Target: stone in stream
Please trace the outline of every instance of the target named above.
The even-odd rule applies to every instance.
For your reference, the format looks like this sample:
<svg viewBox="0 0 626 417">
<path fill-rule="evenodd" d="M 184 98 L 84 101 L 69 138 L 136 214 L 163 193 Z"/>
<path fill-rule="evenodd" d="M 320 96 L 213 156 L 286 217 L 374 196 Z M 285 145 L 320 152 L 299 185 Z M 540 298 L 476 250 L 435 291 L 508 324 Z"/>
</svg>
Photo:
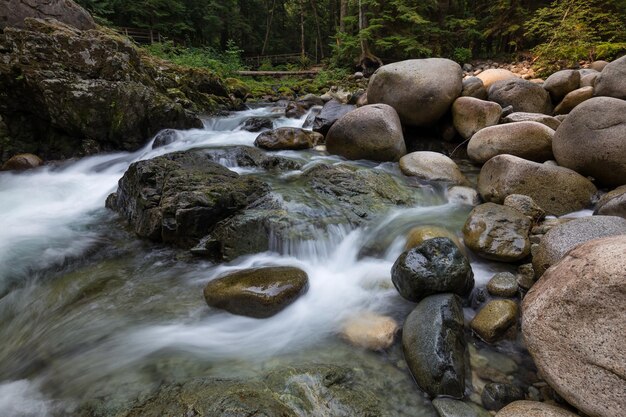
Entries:
<svg viewBox="0 0 626 417">
<path fill-rule="evenodd" d="M 234 314 L 258 318 L 266 318 L 277 314 L 295 301 L 308 290 L 308 276 L 304 271 L 293 267 L 264 267 L 237 271 L 210 281 L 204 288 L 204 297 L 209 306 L 225 310 Z"/>
<path fill-rule="evenodd" d="M 309 149 L 314 147 L 323 142 L 324 138 L 321 134 L 299 128 L 289 127 L 283 127 L 263 132 L 256 137 L 254 144 L 260 148 L 270 150 L 294 150 Z"/>
<path fill-rule="evenodd" d="M 518 284 L 515 275 L 509 272 L 502 272 L 493 276 L 490 280 L 487 285 L 487 289 L 490 294 L 496 296 L 503 297 L 507 298 L 516 296 L 518 292 Z"/>
<path fill-rule="evenodd" d="M 285 109 L 285 117 L 290 118 L 299 118 L 305 115 L 307 111 L 307 108 L 303 104 L 292 101 L 289 101 Z"/>
<path fill-rule="evenodd" d="M 410 370 L 420 388 L 433 397 L 440 396 L 447 396 L 455 398 L 463 398 L 465 389 L 466 347 L 463 313 L 460 300 L 455 294 L 439 294 L 430 296 L 422 300 L 409 315 L 404 324 L 402 338 L 402 343 L 405 359 Z"/>
<path fill-rule="evenodd" d="M 542 86 L 519 78 L 512 79 L 495 82 L 488 89 L 488 97 L 490 101 L 494 101 L 504 107 L 513 106 L 513 112 L 524 112 L 550 114 L 552 113 L 552 106 L 549 94 Z"/>
<path fill-rule="evenodd" d="M 461 92 L 463 73 L 461 68 L 456 62 L 441 58 L 430 58 L 428 59 L 416 59 L 397 62 L 380 67 L 371 77 L 368 86 L 368 104 L 382 103 L 392 106 L 397 112 L 403 124 L 410 126 L 431 126 L 441 119 Z"/>
<path fill-rule="evenodd" d="M 464 186 L 453 186 L 448 189 L 447 194 L 448 201 L 451 203 L 468 205 L 473 206 L 480 204 L 481 200 L 476 190 L 470 187 Z"/>
<path fill-rule="evenodd" d="M 324 104 L 319 114 L 315 116 L 311 124 L 313 131 L 326 135 L 334 123 L 342 117 L 356 108 L 356 106 L 342 103 L 334 99 L 333 99 Z"/>
<path fill-rule="evenodd" d="M 406 154 L 406 146 L 404 140 L 401 123 L 396 112 L 391 106 L 384 104 L 371 104 L 356 109 L 346 114 L 333 124 L 326 136 L 326 145 L 329 153 L 339 155 L 351 160 L 366 159 L 376 161 L 396 161 Z"/>
<path fill-rule="evenodd" d="M 502 119 L 502 123 L 510 123 L 526 121 L 531 121 L 541 123 L 554 130 L 558 128 L 561 123 L 559 120 L 554 117 L 538 113 L 517 112 L 513 112 Z"/>
<path fill-rule="evenodd" d="M 485 384 L 485 386 L 481 395 L 482 405 L 488 410 L 493 410 L 498 411 L 508 404 L 517 401 L 525 399 L 525 394 L 522 389 L 514 385 L 507 383 L 492 383 Z"/>
<path fill-rule="evenodd" d="M 21 171 L 36 168 L 43 165 L 43 160 L 37 156 L 33 154 L 19 154 L 13 156 L 8 160 L 1 166 L 0 171 Z"/>
<path fill-rule="evenodd" d="M 155 149 L 161 147 L 166 146 L 179 140 L 183 137 L 180 132 L 174 129 L 164 129 L 158 133 L 154 138 L 152 149 Z"/>
<path fill-rule="evenodd" d="M 413 228 L 408 232 L 404 249 L 407 250 L 417 247 L 427 240 L 439 237 L 449 238 L 457 247 L 461 248 L 461 245 L 456 234 L 445 228 L 431 225 L 421 225 Z"/>
<path fill-rule="evenodd" d="M 509 194 L 520 194 L 529 196 L 548 214 L 559 216 L 587 208 L 597 190 L 591 181 L 576 172 L 566 168 L 544 163 L 542 164 L 530 161 L 511 155 L 498 155 L 486 162 L 481 169 L 478 181 L 478 190 L 483 200 L 498 203 L 502 203 Z"/>
<path fill-rule="evenodd" d="M 626 101 L 608 97 L 596 97 L 585 101 L 574 109 L 558 128 L 553 140 L 553 150 L 556 160 L 561 166 L 569 168 L 583 175 L 593 177 L 599 183 L 605 186 L 614 187 L 626 184 Z"/>
<path fill-rule="evenodd" d="M 549 230 L 540 241 L 538 250 L 533 257 L 533 266 L 537 277 L 539 277 L 551 266 L 555 264 L 567 254 L 572 249 L 584 243 L 594 239 L 622 234 L 626 234 L 626 220 L 620 217 L 610 216 L 590 216 L 576 219 L 570 221 L 556 226 Z"/>
<path fill-rule="evenodd" d="M 606 65 L 597 78 L 595 85 L 595 96 L 603 96 L 626 100 L 626 55 Z"/>
<path fill-rule="evenodd" d="M 490 413 L 479 406 L 471 402 L 465 402 L 449 398 L 440 397 L 433 400 L 433 405 L 438 413 L 439 417 L 491 417 Z"/>
<path fill-rule="evenodd" d="M 462 173 L 457 164 L 450 158 L 438 152 L 421 151 L 410 153 L 401 157 L 399 163 L 400 170 L 405 175 L 428 181 L 442 181 L 451 183 L 455 185 L 464 185 L 470 183 Z"/>
<path fill-rule="evenodd" d="M 369 312 L 362 312 L 362 313 L 349 317 L 344 323 L 342 327 L 341 335 L 346 341 L 355 346 L 371 350 L 383 350 L 392 346 L 399 328 L 398 324 L 393 318 Z"/>
<path fill-rule="evenodd" d="M 590 87 L 582 87 L 571 92 L 567 94 L 561 102 L 556 106 L 555 110 L 555 114 L 567 114 L 571 112 L 574 108 L 583 102 L 593 97 L 593 87 L 589 86 Z"/>
<path fill-rule="evenodd" d="M 594 211 L 594 215 L 618 216 L 626 219 L 626 185 L 617 188 L 603 195 L 597 203 Z"/>
<path fill-rule="evenodd" d="M 477 132 L 484 128 L 498 124 L 502 111 L 502 107 L 498 104 L 493 102 L 481 100 L 471 97 L 459 97 L 454 102 L 452 106 L 452 114 L 454 127 L 463 139 L 467 139 L 471 137 Z"/>
<path fill-rule="evenodd" d="M 471 97 L 482 100 L 487 100 L 487 91 L 481 79 L 477 77 L 468 77 L 463 80 L 462 84 L 462 88 L 461 97 Z"/>
<path fill-rule="evenodd" d="M 545 81 L 542 87 L 548 91 L 554 103 L 559 103 L 568 94 L 578 88 L 579 88 L 581 75 L 579 71 L 575 70 L 561 70 L 550 75 Z"/>
<path fill-rule="evenodd" d="M 562 398 L 588 416 L 611 417 L 626 415 L 626 350 L 623 345 L 626 335 L 624 320 L 626 313 L 626 233 L 621 235 L 592 240 L 572 250 L 556 264 L 546 271 L 538 282 L 529 291 L 522 304 L 522 331 L 526 345 L 539 371 L 546 381 Z"/>
<path fill-rule="evenodd" d="M 575 414 L 557 406 L 541 402 L 521 400 L 510 403 L 496 414 L 496 417 L 577 417 L 577 414 Z"/>
<path fill-rule="evenodd" d="M 272 118 L 266 117 L 252 117 L 247 119 L 246 119 L 242 127 L 242 130 L 253 132 L 259 132 L 265 130 L 273 129 L 273 122 Z"/>
<path fill-rule="evenodd" d="M 485 203 L 474 208 L 467 218 L 463 228 L 464 241 L 467 247 L 481 256 L 488 259 L 506 262 L 512 262 L 520 260 L 530 255 L 530 243 L 528 235 L 531 227 L 530 219 L 514 209 L 492 203 Z"/>
<path fill-rule="evenodd" d="M 536 223 L 545 218 L 546 213 L 542 208 L 537 205 L 531 197 L 525 195 L 517 194 L 512 194 L 507 196 L 504 200 L 503 205 L 509 207 L 513 208 L 526 216 Z"/>
<path fill-rule="evenodd" d="M 473 331 L 482 339 L 489 343 L 493 343 L 497 341 L 516 323 L 518 310 L 517 303 L 511 300 L 493 300 L 488 303 L 482 308 L 478 312 L 470 324 Z"/>
<path fill-rule="evenodd" d="M 468 260 L 453 241 L 444 237 L 438 237 L 432 239 L 428 239 L 418 246 L 402 253 L 393 265 L 391 272 L 392 282 L 402 297 L 410 301 L 416 302 L 432 294 L 449 292 L 464 296 L 469 293 L 474 285 L 473 273 Z"/>
<path fill-rule="evenodd" d="M 552 146 L 552 141 L 555 131 L 541 123 L 530 121 L 516 122 L 487 127 L 482 129 L 472 136 L 468 144 L 467 151 L 471 161 L 483 164 L 496 155 L 507 154 L 533 161 L 540 162 L 553 159 Z"/>
</svg>

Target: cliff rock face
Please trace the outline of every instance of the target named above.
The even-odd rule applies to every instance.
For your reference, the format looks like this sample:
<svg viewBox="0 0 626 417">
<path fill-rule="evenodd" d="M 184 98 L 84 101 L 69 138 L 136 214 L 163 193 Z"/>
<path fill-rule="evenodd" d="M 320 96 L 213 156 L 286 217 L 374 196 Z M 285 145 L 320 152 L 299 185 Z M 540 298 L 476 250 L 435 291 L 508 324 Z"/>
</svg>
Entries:
<svg viewBox="0 0 626 417">
<path fill-rule="evenodd" d="M 23 28 L 25 19 L 29 17 L 34 18 L 52 18 L 82 30 L 95 29 L 96 25 L 94 21 L 87 11 L 71 0 L 0 0 L 0 29 L 7 27 L 18 27 Z"/>
<path fill-rule="evenodd" d="M 104 150 L 135 150 L 162 128 L 186 128 L 203 127 L 197 113 L 229 105 L 228 90 L 217 76 L 207 71 L 179 67 L 147 55 L 127 39 L 106 28 L 82 30 L 53 19 L 26 18 L 19 27 L 5 27 L 0 37 L 0 163 L 17 153 L 34 153 L 46 159 L 56 159 L 82 155 Z"/>
</svg>

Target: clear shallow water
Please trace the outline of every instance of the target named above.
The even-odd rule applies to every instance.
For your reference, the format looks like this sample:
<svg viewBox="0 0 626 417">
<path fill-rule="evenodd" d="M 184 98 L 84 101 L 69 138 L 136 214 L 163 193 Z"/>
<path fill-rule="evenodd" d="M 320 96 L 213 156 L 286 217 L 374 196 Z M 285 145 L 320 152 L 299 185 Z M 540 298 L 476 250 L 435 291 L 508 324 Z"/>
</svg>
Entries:
<svg viewBox="0 0 626 417">
<path fill-rule="evenodd" d="M 250 116 L 276 115 L 270 108 L 261 108 L 205 121 L 205 129 L 179 132 L 179 141 L 153 151 L 151 140 L 141 151 L 94 156 L 20 174 L 0 173 L 0 323 L 0 408 L 6 416 L 50 416 L 96 397 L 123 403 L 152 389 L 164 380 L 211 374 L 250 374 L 281 357 L 284 362 L 302 352 L 315 351 L 317 355 L 343 357 L 350 349 L 332 345 L 345 318 L 365 310 L 391 315 L 401 321 L 412 306 L 398 296 L 390 280 L 390 268 L 402 250 L 404 233 L 418 224 L 438 224 L 458 231 L 471 208 L 447 203 L 444 192 L 429 186 L 410 182 L 405 185 L 424 201 L 423 206 L 393 209 L 366 228 L 353 230 L 336 226 L 320 232 L 318 239 L 301 242 L 271 242 L 271 251 L 244 257 L 225 265 L 217 265 L 139 240 L 124 230 L 116 216 L 104 208 L 104 203 L 131 162 L 185 149 L 252 145 L 257 134 L 240 130 L 241 123 Z M 310 291 L 282 313 L 263 321 L 208 309 L 202 297 L 202 288 L 208 281 L 228 271 L 262 265 L 294 265 L 306 271 L 310 279 Z M 341 160 L 318 151 L 286 152 L 278 154 L 303 161 L 307 166 L 321 162 L 336 163 Z M 287 179 L 298 176 L 301 171 L 291 171 L 274 180 L 274 192 L 289 202 L 296 191 Z M 501 266 L 473 260 L 477 284 L 484 284 Z M 380 169 L 399 176 L 396 164 L 353 163 L 364 169 Z M 244 175 L 268 175 L 236 165 L 235 161 L 221 160 L 224 165 Z M 275 126 L 301 126 L 306 118 L 290 119 L 276 116 Z M 375 245 L 384 247 L 383 256 L 363 257 L 364 249 Z"/>
</svg>

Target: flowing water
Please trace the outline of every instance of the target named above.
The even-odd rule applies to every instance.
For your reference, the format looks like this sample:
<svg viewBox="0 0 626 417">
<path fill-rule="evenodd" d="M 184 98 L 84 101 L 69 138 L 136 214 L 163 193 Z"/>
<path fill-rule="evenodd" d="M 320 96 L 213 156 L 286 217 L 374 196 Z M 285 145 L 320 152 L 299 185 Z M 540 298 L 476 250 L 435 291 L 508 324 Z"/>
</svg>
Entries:
<svg viewBox="0 0 626 417">
<path fill-rule="evenodd" d="M 402 321 L 412 306 L 398 296 L 390 280 L 390 270 L 404 243 L 402 235 L 413 226 L 434 223 L 458 232 L 471 207 L 447 202 L 445 190 L 422 184 L 401 182 L 424 203 L 417 207 L 392 209 L 365 228 L 330 227 L 314 241 L 273 243 L 269 252 L 243 257 L 222 266 L 188 256 L 181 252 L 138 239 L 126 230 L 118 216 L 103 207 L 107 195 L 116 190 L 117 182 L 131 162 L 186 149 L 252 145 L 257 134 L 240 130 L 243 121 L 252 116 L 275 116 L 275 126 L 302 126 L 304 119 L 286 119 L 269 107 L 240 112 L 227 117 L 206 120 L 204 129 L 178 132 L 177 142 L 152 150 L 152 140 L 138 152 L 104 154 L 48 166 L 18 174 L 0 172 L 0 414 L 6 417 L 71 415 L 73 409 L 88 404 L 104 403 L 113 410 L 147 394 L 164 382 L 177 382 L 198 375 L 250 377 L 272 366 L 314 360 L 349 364 L 354 357 L 371 364 L 379 373 L 400 372 L 405 391 L 417 398 L 423 398 L 403 367 L 398 346 L 386 353 L 369 353 L 350 347 L 336 336 L 346 317 L 366 310 L 392 316 Z M 304 269 L 310 277 L 310 291 L 276 317 L 260 320 L 237 316 L 208 308 L 201 295 L 204 284 L 227 271 L 262 265 L 291 265 Z M 337 158 L 315 150 L 297 152 L 287 151 L 278 154 L 307 164 L 340 162 Z M 502 266 L 472 260 L 477 285 L 482 285 Z M 288 202 L 297 190 L 282 178 L 273 178 L 273 188 Z M 361 250 L 371 241 L 385 242 L 385 253 L 377 257 L 361 257 Z M 434 415 L 428 401 L 423 400 L 422 409 L 398 409 L 396 415 Z M 382 169 L 401 177 L 395 164 L 352 163 L 364 169 Z M 242 175 L 269 175 L 254 169 L 239 167 L 232 160 L 219 161 Z M 291 171 L 282 176 L 297 177 L 301 171 Z"/>
</svg>

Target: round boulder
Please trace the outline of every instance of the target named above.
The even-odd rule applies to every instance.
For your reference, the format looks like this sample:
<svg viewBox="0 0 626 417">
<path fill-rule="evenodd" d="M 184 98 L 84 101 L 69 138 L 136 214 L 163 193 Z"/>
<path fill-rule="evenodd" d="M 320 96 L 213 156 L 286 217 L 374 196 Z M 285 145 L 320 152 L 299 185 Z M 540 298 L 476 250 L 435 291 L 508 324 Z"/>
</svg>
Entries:
<svg viewBox="0 0 626 417">
<path fill-rule="evenodd" d="M 458 133 L 465 139 L 469 138 L 477 132 L 489 126 L 496 125 L 499 121 L 502 111 L 502 107 L 498 104 L 493 102 L 481 100 L 471 97 L 460 97 L 453 102 L 452 110 L 453 124 Z"/>
<path fill-rule="evenodd" d="M 567 94 L 579 87 L 581 75 L 579 71 L 575 70 L 561 70 L 563 71 L 558 71 L 549 76 L 545 81 L 543 85 L 544 89 L 548 91 L 553 102 L 556 103 L 560 102 Z"/>
<path fill-rule="evenodd" d="M 475 207 L 469 215 L 463 228 L 464 241 L 467 247 L 484 258 L 498 261 L 509 262 L 521 260 L 530 254 L 530 243 L 528 234 L 531 227 L 530 219 L 514 209 L 492 203 L 486 203 Z"/>
<path fill-rule="evenodd" d="M 575 108 L 557 129 L 553 142 L 553 153 L 559 165 L 569 168 L 583 175 L 592 177 L 605 186 L 615 187 L 626 183 L 626 101 L 608 97 L 595 97 L 584 102 Z"/>
<path fill-rule="evenodd" d="M 493 276 L 490 280 L 487 285 L 487 289 L 490 294 L 495 296 L 507 298 L 516 296 L 518 292 L 518 284 L 515 275 L 509 272 L 502 272 Z"/>
<path fill-rule="evenodd" d="M 454 294 L 439 294 L 428 297 L 421 301 L 409 315 L 406 320 L 403 327 L 402 341 L 403 351 L 408 367 L 421 389 L 433 397 L 442 395 L 457 398 L 463 398 L 465 389 L 466 345 L 464 330 L 464 318 L 460 299 Z"/>
<path fill-rule="evenodd" d="M 618 216 L 626 219 L 626 184 L 613 190 L 602 196 L 598 202 L 594 211 L 594 214 L 613 216 Z"/>
<path fill-rule="evenodd" d="M 325 103 L 318 115 L 314 117 L 312 124 L 312 130 L 319 133 L 326 135 L 333 124 L 343 116 L 356 108 L 354 105 L 345 104 L 333 99 Z"/>
<path fill-rule="evenodd" d="M 264 267 L 238 271 L 210 281 L 204 288 L 204 297 L 209 306 L 226 310 L 234 314 L 258 318 L 265 318 L 276 314 L 291 304 L 300 296 L 308 290 L 308 276 L 304 271 L 293 267 Z"/>
<path fill-rule="evenodd" d="M 251 132 L 260 132 L 260 131 L 273 128 L 273 120 L 268 117 L 253 117 L 246 119 L 241 129 Z"/>
<path fill-rule="evenodd" d="M 402 297 L 410 301 L 416 302 L 430 295 L 447 292 L 465 295 L 474 287 L 473 273 L 469 262 L 454 242 L 450 239 L 443 237 L 439 237 L 427 240 L 420 245 L 401 254 L 393 265 L 391 272 L 392 282 Z"/>
<path fill-rule="evenodd" d="M 550 114 L 552 113 L 552 106 L 549 94 L 542 86 L 523 79 L 516 78 L 497 82 L 488 88 L 488 92 L 489 100 L 499 103 L 502 107 L 513 106 L 513 112 L 524 112 Z"/>
<path fill-rule="evenodd" d="M 457 236 L 452 232 L 442 227 L 427 225 L 423 225 L 412 228 L 408 233 L 405 246 L 405 250 L 409 250 L 418 246 L 425 242 L 427 240 L 439 237 L 444 237 L 449 239 L 455 243 L 459 247 L 461 246 Z"/>
<path fill-rule="evenodd" d="M 366 159 L 377 161 L 397 161 L 407 153 L 400 120 L 394 108 L 386 104 L 371 104 L 356 109 L 346 114 L 333 124 L 326 137 L 326 145 L 329 153 L 339 155 L 351 160 Z"/>
<path fill-rule="evenodd" d="M 462 88 L 461 97 L 471 97 L 483 100 L 487 100 L 487 91 L 481 79 L 477 77 L 468 77 L 463 80 L 462 84 Z"/>
<path fill-rule="evenodd" d="M 591 69 L 600 72 L 602 72 L 604 69 L 609 63 L 609 62 L 602 60 L 599 60 L 592 62 L 589 67 Z"/>
<path fill-rule="evenodd" d="M 546 213 L 559 216 L 586 208 L 591 204 L 591 200 L 597 189 L 588 179 L 569 169 L 549 164 L 541 164 L 510 155 L 499 155 L 486 162 L 481 169 L 478 182 L 478 191 L 484 200 L 501 204 L 509 194 L 520 194 L 530 196 Z"/>
<path fill-rule="evenodd" d="M 555 109 L 555 114 L 567 114 L 571 112 L 574 108 L 583 102 L 593 97 L 593 87 L 582 87 L 571 92 L 567 94 Z"/>
<path fill-rule="evenodd" d="M 43 160 L 37 156 L 33 154 L 25 153 L 27 154 L 21 154 L 15 155 L 5 162 L 0 169 L 0 171 L 11 171 L 9 170 L 21 171 L 35 168 L 43 165 Z"/>
<path fill-rule="evenodd" d="M 314 147 L 323 142 L 324 138 L 321 134 L 299 128 L 289 127 L 283 127 L 263 132 L 256 137 L 254 145 L 263 149 L 272 150 L 294 150 L 309 149 Z"/>
<path fill-rule="evenodd" d="M 601 73 L 597 77 L 595 85 L 595 96 L 605 96 L 619 99 L 626 100 L 626 55 L 605 66 Z"/>
<path fill-rule="evenodd" d="M 472 330 L 482 339 L 489 343 L 497 342 L 507 331 L 512 326 L 516 323 L 518 310 L 517 303 L 511 300 L 493 300 L 488 303 L 482 308 L 478 312 L 470 323 Z"/>
<path fill-rule="evenodd" d="M 540 373 L 554 390 L 565 400 L 589 416 L 612 417 L 626 415 L 626 349 L 624 349 L 626 306 L 626 234 L 589 241 L 573 250 L 546 272 L 527 294 L 522 304 L 522 330 L 527 347 Z"/>
<path fill-rule="evenodd" d="M 428 58 L 402 61 L 382 66 L 370 78 L 367 95 L 369 103 L 383 103 L 392 106 L 398 113 L 403 124 L 411 126 L 429 126 L 435 124 L 449 109 L 454 101 L 461 94 L 463 73 L 460 66 L 453 61 L 441 58 Z"/>
<path fill-rule="evenodd" d="M 501 81 L 513 79 L 517 79 L 516 75 L 510 71 L 505 69 L 490 69 L 483 71 L 476 76 L 483 82 L 484 87 L 487 89 L 496 82 Z"/>
<path fill-rule="evenodd" d="M 541 123 L 530 121 L 504 124 L 488 127 L 477 132 L 469 141 L 467 151 L 470 159 L 478 163 L 484 163 L 496 155 L 509 154 L 529 160 L 540 162 L 553 159 L 552 148 L 552 141 L 555 131 Z"/>
<path fill-rule="evenodd" d="M 420 151 L 418 152 L 413 152 L 402 157 L 399 162 L 401 172 L 405 175 L 415 177 L 428 181 L 444 181 L 459 185 L 467 184 L 469 182 L 462 173 L 456 163 L 450 158 L 440 153 L 427 151 Z"/>
<path fill-rule="evenodd" d="M 521 400 L 511 403 L 499 411 L 496 415 L 496 417 L 577 417 L 577 415 L 561 408 L 541 402 Z"/>
<path fill-rule="evenodd" d="M 588 241 L 598 238 L 622 234 L 626 234 L 626 219 L 614 216 L 590 216 L 572 220 L 558 225 L 549 230 L 540 241 L 538 249 L 533 258 L 533 266 L 537 277 L 541 276 L 549 267 L 555 264 L 568 253 L 572 249 Z"/>
</svg>

